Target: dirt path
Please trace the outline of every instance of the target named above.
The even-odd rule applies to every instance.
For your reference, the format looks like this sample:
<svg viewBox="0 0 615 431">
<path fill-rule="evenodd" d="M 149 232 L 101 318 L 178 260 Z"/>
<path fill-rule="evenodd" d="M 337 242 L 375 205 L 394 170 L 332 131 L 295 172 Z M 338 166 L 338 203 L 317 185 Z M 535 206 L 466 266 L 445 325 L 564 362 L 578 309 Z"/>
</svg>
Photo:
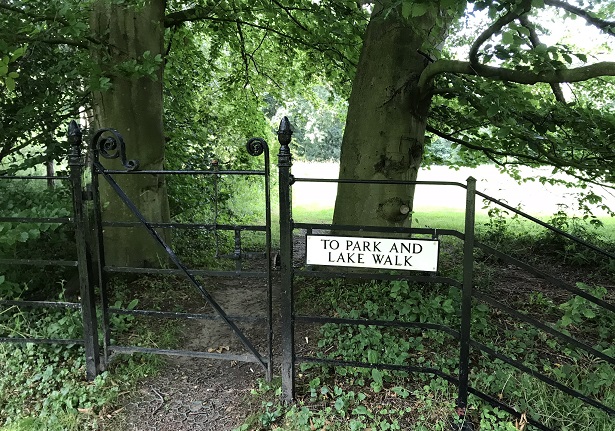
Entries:
<svg viewBox="0 0 615 431">
<path fill-rule="evenodd" d="M 103 420 L 101 429 L 112 431 L 184 431 L 230 431 L 241 425 L 252 411 L 249 396 L 250 392 L 257 384 L 258 379 L 266 376 L 259 364 L 243 362 L 183 357 L 166 357 L 167 365 L 157 377 L 142 382 L 136 390 L 123 401 L 123 407 Z M 266 281 L 260 278 L 210 279 L 208 290 L 229 316 L 261 317 L 266 315 Z M 207 321 L 188 321 L 183 333 L 184 341 L 180 348 L 193 351 L 243 354 L 248 351 L 229 327 L 221 320 Z M 254 323 L 237 320 L 236 324 L 262 354 L 266 351 L 266 341 L 267 327 L 265 322 Z M 209 306 L 202 300 L 200 312 L 209 312 Z M 274 303 L 279 303 L 274 293 Z"/>
</svg>

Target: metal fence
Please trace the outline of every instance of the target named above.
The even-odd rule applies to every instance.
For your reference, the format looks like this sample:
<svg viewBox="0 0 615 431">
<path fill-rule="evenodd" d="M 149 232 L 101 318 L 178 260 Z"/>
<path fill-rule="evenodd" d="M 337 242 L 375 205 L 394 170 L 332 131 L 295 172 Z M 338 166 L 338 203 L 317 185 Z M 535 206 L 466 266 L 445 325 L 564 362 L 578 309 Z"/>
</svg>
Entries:
<svg viewBox="0 0 615 431">
<path fill-rule="evenodd" d="M 475 252 L 479 250 L 483 253 L 522 270 L 549 283 L 557 288 L 583 298 L 610 313 L 615 312 L 614 305 L 512 256 L 506 254 L 476 239 L 475 230 L 476 197 L 484 199 L 581 246 L 586 247 L 608 259 L 615 259 L 614 255 L 494 198 L 476 190 L 476 180 L 471 177 L 465 183 L 422 181 L 366 181 L 338 179 L 295 178 L 291 172 L 291 156 L 290 145 L 292 132 L 288 121 L 283 119 L 278 134 L 281 146 L 279 156 L 280 242 L 282 289 L 282 376 L 283 398 L 290 402 L 295 398 L 296 368 L 298 364 L 307 363 L 347 367 L 358 367 L 426 374 L 442 378 L 457 388 L 456 412 L 463 418 L 466 413 L 469 396 L 473 395 L 519 418 L 524 414 L 500 400 L 497 394 L 483 393 L 471 380 L 472 354 L 485 353 L 495 360 L 499 360 L 549 386 L 613 417 L 615 413 L 613 407 L 562 383 L 520 360 L 509 356 L 472 338 L 473 309 L 481 302 L 516 320 L 530 325 L 550 336 L 613 367 L 615 358 L 535 317 L 514 309 L 476 287 L 475 270 Z M 294 220 L 292 212 L 291 193 L 293 185 L 301 182 L 372 184 L 403 184 L 419 187 L 454 187 L 465 193 L 466 199 L 464 232 L 448 229 L 385 227 L 362 225 L 343 225 L 308 223 Z M 300 314 L 296 312 L 295 284 L 297 277 L 329 280 L 333 278 L 373 280 L 406 280 L 426 285 L 437 284 L 451 286 L 461 291 L 459 326 L 453 327 L 427 322 L 407 322 L 341 318 Z M 293 242 L 296 236 L 308 236 L 316 231 L 353 233 L 356 237 L 381 238 L 426 235 L 435 240 L 451 236 L 463 242 L 462 276 L 460 280 L 442 276 L 437 272 L 401 273 L 393 274 L 389 271 L 371 270 L 356 271 L 346 268 L 341 272 L 338 267 L 310 268 L 303 262 L 293 265 Z M 424 367 L 419 364 L 396 365 L 384 363 L 352 361 L 297 355 L 296 324 L 321 325 L 326 323 L 341 325 L 410 328 L 417 328 L 424 331 L 438 331 L 445 334 L 458 345 L 458 365 L 456 374 L 450 374 L 433 367 Z M 542 430 L 553 431 L 538 420 L 524 415 L 528 424 Z"/>
<path fill-rule="evenodd" d="M 484 199 L 581 246 L 586 247 L 608 259 L 615 259 L 614 255 L 476 190 L 476 180 L 470 177 L 466 183 L 411 181 L 372 181 L 295 178 L 292 174 L 291 131 L 288 119 L 284 118 L 278 132 L 280 150 L 278 155 L 280 222 L 281 333 L 281 368 L 283 399 L 290 402 L 295 398 L 296 366 L 301 363 L 373 368 L 427 374 L 440 377 L 457 388 L 457 412 L 464 417 L 470 396 L 477 397 L 518 417 L 523 414 L 493 394 L 480 391 L 472 380 L 473 354 L 485 354 L 506 364 L 557 390 L 613 417 L 615 410 L 600 400 L 572 388 L 519 359 L 511 357 L 473 338 L 473 317 L 477 303 L 485 304 L 558 340 L 613 367 L 615 360 L 612 356 L 538 318 L 515 309 L 477 287 L 475 253 L 479 251 L 526 272 L 562 290 L 585 299 L 607 313 L 615 313 L 613 304 L 478 240 L 475 234 L 477 197 Z M 0 305 L 5 306 L 80 309 L 83 323 L 83 338 L 75 340 L 2 337 L 0 343 L 56 343 L 85 345 L 87 376 L 91 380 L 107 365 L 113 353 L 148 353 L 251 362 L 260 365 L 269 380 L 273 373 L 273 347 L 270 163 L 267 143 L 260 138 L 250 139 L 247 148 L 252 156 L 264 155 L 264 170 L 221 170 L 216 164 L 209 170 L 138 170 L 138 163 L 126 159 L 126 147 L 120 134 L 112 129 L 104 129 L 95 133 L 90 145 L 93 155 L 92 182 L 91 193 L 84 190 L 83 178 L 86 171 L 82 155 L 82 135 L 77 123 L 71 122 L 69 129 L 69 176 L 0 176 L 0 180 L 68 180 L 72 191 L 73 216 L 60 218 L 46 217 L 0 217 L 0 222 L 22 223 L 57 223 L 70 225 L 74 231 L 75 260 L 1 259 L 0 264 L 13 265 L 77 267 L 79 276 L 81 302 L 0 300 Z M 319 182 L 363 184 L 403 184 L 419 187 L 454 187 L 466 195 L 465 226 L 463 233 L 452 229 L 388 227 L 307 223 L 293 220 L 291 196 L 293 184 L 302 182 Z M 295 286 L 298 277 L 320 279 L 404 280 L 428 285 L 440 283 L 460 290 L 459 323 L 454 327 L 428 322 L 406 322 L 343 318 L 296 313 Z M 265 209 L 265 224 L 243 225 L 208 223 L 164 223 L 148 221 L 115 179 L 123 175 L 198 176 L 204 177 L 237 176 L 260 178 L 264 181 Z M 333 231 L 360 238 L 367 234 L 371 238 L 428 236 L 434 242 L 446 237 L 462 241 L 462 279 L 442 275 L 435 270 L 401 274 L 378 270 L 362 271 L 315 268 L 293 263 L 293 244 L 297 235 L 308 236 L 317 231 Z M 329 359 L 297 354 L 296 327 L 298 323 L 309 325 L 334 324 L 408 328 L 445 333 L 458 347 L 458 363 L 456 373 L 410 363 L 402 365 Z M 218 320 L 232 331 L 246 350 L 247 354 L 237 354 L 151 348 L 113 342 L 111 319 L 118 314 L 166 319 Z M 108 278 L 117 273 L 146 274 L 171 274 L 184 277 L 208 305 L 213 308 L 214 313 L 188 313 L 169 310 L 130 309 L 112 306 L 109 299 Z M 236 262 L 234 270 L 190 269 L 178 256 L 158 231 L 170 228 L 233 232 L 235 247 L 232 256 Z M 105 265 L 103 235 L 105 228 L 144 228 L 176 268 L 130 268 Z M 218 277 L 255 277 L 264 280 L 266 287 L 266 316 L 230 316 L 200 281 L 199 276 Z M 264 268 L 249 271 L 242 268 L 242 236 L 243 232 L 261 232 L 265 234 Z M 135 218 L 134 222 L 102 220 L 99 184 L 101 180 L 107 183 Z M 243 319 L 251 319 L 264 325 L 267 340 L 265 351 L 260 351 L 236 324 Z M 120 157 L 126 169 L 114 170 L 105 168 L 102 159 Z M 97 265 L 93 268 L 88 247 L 89 229 L 94 235 L 93 247 Z M 88 229 L 87 208 L 91 204 L 94 211 L 94 228 Z M 538 429 L 551 430 L 539 420 L 527 417 L 528 423 Z M 102 346 L 98 340 L 99 326 L 102 332 Z M 97 304 L 101 311 L 99 320 L 96 311 Z M 98 300 L 95 285 L 99 287 Z"/>
</svg>

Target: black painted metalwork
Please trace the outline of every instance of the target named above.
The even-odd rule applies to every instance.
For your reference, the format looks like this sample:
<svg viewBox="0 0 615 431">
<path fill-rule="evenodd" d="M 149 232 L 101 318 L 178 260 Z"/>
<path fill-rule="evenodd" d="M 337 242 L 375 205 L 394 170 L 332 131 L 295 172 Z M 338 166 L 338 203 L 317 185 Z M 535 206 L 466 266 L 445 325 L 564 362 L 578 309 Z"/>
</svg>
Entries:
<svg viewBox="0 0 615 431">
<path fill-rule="evenodd" d="M 84 209 L 82 180 L 84 165 L 81 152 L 82 142 L 82 133 L 75 120 L 70 122 L 68 135 L 71 152 L 69 158 L 70 175 L 72 186 L 73 206 L 75 226 L 75 237 L 77 249 L 79 281 L 84 334 L 84 340 L 86 359 L 86 373 L 88 380 L 93 380 L 98 374 L 100 370 L 100 360 L 98 338 L 98 326 L 96 314 L 95 293 L 90 274 L 92 274 L 91 263 L 87 253 L 86 230 L 86 217 Z"/>
<path fill-rule="evenodd" d="M 119 158 L 123 166 L 129 171 L 134 171 L 138 169 L 139 165 L 139 161 L 134 159 L 129 160 L 126 156 L 126 149 L 124 140 L 121 134 L 117 130 L 110 128 L 104 128 L 98 130 L 92 138 L 92 148 L 94 152 L 95 161 L 99 161 L 99 156 L 109 159 Z"/>
<path fill-rule="evenodd" d="M 279 157 L 280 189 L 280 227 L 282 267 L 282 371 L 283 399 L 288 402 L 293 400 L 295 393 L 295 365 L 304 362 L 335 366 L 346 366 L 408 371 L 414 373 L 425 373 L 441 377 L 458 387 L 457 406 L 455 413 L 462 417 L 466 415 L 470 395 L 475 396 L 519 418 L 523 414 L 500 400 L 473 387 L 471 382 L 472 356 L 481 352 L 501 361 L 563 393 L 582 401 L 587 405 L 601 410 L 615 418 L 615 410 L 597 400 L 569 387 L 517 360 L 502 354 L 474 340 L 471 335 L 474 302 L 481 301 L 513 318 L 531 325 L 545 333 L 608 364 L 614 365 L 615 358 L 537 319 L 516 310 L 474 288 L 474 251 L 479 250 L 526 271 L 557 287 L 583 298 L 610 312 L 615 311 L 615 305 L 603 300 L 476 240 L 475 235 L 475 208 L 477 196 L 499 205 L 576 243 L 598 252 L 611 259 L 613 255 L 476 190 L 476 180 L 470 177 L 466 183 L 435 181 L 431 182 L 386 180 L 372 181 L 367 180 L 296 178 L 291 175 L 291 156 L 288 144 L 290 136 L 285 134 Z M 464 233 L 448 229 L 367 226 L 363 225 L 339 225 L 295 222 L 292 216 L 291 193 L 292 185 L 297 182 L 372 184 L 406 184 L 419 186 L 451 186 L 466 190 L 466 215 Z M 459 329 L 434 324 L 340 318 L 325 316 L 297 315 L 294 308 L 293 285 L 295 277 L 331 279 L 405 280 L 426 284 L 437 283 L 452 286 L 461 290 L 460 319 Z M 394 273 L 356 271 L 346 268 L 342 271 L 331 268 L 325 271 L 308 266 L 294 268 L 292 262 L 292 234 L 298 230 L 310 233 L 318 230 L 351 232 L 360 237 L 380 237 L 384 234 L 429 235 L 433 240 L 444 236 L 455 237 L 463 242 L 463 281 L 458 281 L 434 273 L 413 275 Z M 444 332 L 459 344 L 459 361 L 458 378 L 434 368 L 425 368 L 411 364 L 403 365 L 359 362 L 295 355 L 294 326 L 300 323 L 304 325 L 317 325 L 328 324 L 411 328 Z M 524 416 L 528 424 L 539 430 L 554 431 L 538 420 Z"/>
<path fill-rule="evenodd" d="M 473 252 L 477 250 L 523 270 L 561 289 L 585 299 L 609 312 L 615 312 L 615 305 L 476 240 L 474 233 L 476 196 L 500 206 L 578 244 L 612 259 L 614 255 L 476 190 L 476 181 L 470 177 L 466 183 L 383 180 L 378 181 L 296 178 L 291 174 L 292 160 L 290 145 L 292 132 L 288 118 L 283 118 L 278 131 L 280 150 L 278 156 L 280 213 L 280 261 L 282 330 L 281 335 L 282 359 L 281 367 L 283 399 L 291 403 L 295 394 L 295 368 L 298 363 L 308 362 L 336 366 L 350 366 L 424 373 L 441 377 L 458 388 L 457 412 L 464 416 L 469 396 L 475 396 L 518 417 L 522 414 L 495 397 L 477 390 L 471 383 L 472 355 L 485 354 L 497 359 L 561 392 L 615 417 L 614 408 L 567 386 L 529 366 L 521 360 L 509 357 L 471 338 L 473 302 L 479 301 L 512 318 L 533 326 L 544 333 L 607 364 L 615 365 L 615 358 L 537 318 L 518 311 L 474 287 L 473 273 L 474 261 Z M 269 380 L 273 374 L 273 330 L 271 254 L 271 208 L 269 167 L 270 163 L 267 143 L 261 138 L 250 139 L 246 144 L 247 151 L 254 156 L 265 155 L 265 170 L 221 170 L 217 164 L 212 170 L 159 171 L 155 170 L 138 171 L 138 160 L 127 160 L 125 144 L 121 134 L 113 129 L 101 129 L 93 136 L 94 166 L 92 174 L 92 193 L 83 193 L 82 181 L 84 166 L 81 154 L 81 132 L 76 122 L 69 125 L 69 176 L 60 177 L 38 176 L 0 176 L 1 180 L 62 179 L 71 181 L 73 204 L 73 217 L 0 217 L 0 222 L 26 223 L 31 222 L 67 224 L 74 226 L 78 260 L 32 259 L 0 259 L 0 264 L 45 266 L 78 267 L 82 303 L 44 301 L 0 300 L 0 306 L 81 310 L 84 329 L 84 339 L 38 339 L 1 337 L 1 343 L 21 343 L 83 345 L 86 350 L 86 377 L 91 380 L 109 363 L 110 353 L 148 353 L 243 361 L 260 364 Z M 292 185 L 297 182 L 350 183 L 456 187 L 466 192 L 466 217 L 464 233 L 448 229 L 295 223 L 292 214 Z M 460 320 L 458 328 L 426 322 L 404 322 L 297 315 L 294 302 L 294 281 L 296 277 L 385 280 L 406 280 L 423 284 L 436 283 L 461 289 Z M 118 185 L 113 175 L 196 175 L 213 176 L 215 182 L 221 175 L 264 176 L 266 217 L 264 226 L 219 224 L 195 223 L 155 223 L 147 221 Z M 389 272 L 323 271 L 316 268 L 293 268 L 293 233 L 300 229 L 310 233 L 319 230 L 338 230 L 368 237 L 378 237 L 383 234 L 411 236 L 422 235 L 435 239 L 447 236 L 463 241 L 463 277 L 461 281 L 433 273 L 402 274 Z M 459 346 L 459 367 L 457 377 L 432 367 L 423 367 L 412 364 L 397 365 L 357 362 L 295 355 L 295 326 L 311 324 L 366 325 L 444 332 Z M 232 354 L 114 345 L 111 341 L 111 315 L 146 316 L 169 319 L 220 320 L 232 330 L 247 350 L 248 354 Z M 106 286 L 108 275 L 119 273 L 184 275 L 212 307 L 216 313 L 185 313 L 155 310 L 125 309 L 110 306 Z M 233 231 L 235 244 L 231 255 L 236 261 L 235 271 L 225 271 L 188 269 L 156 232 L 156 228 L 175 229 L 199 229 L 210 232 Z M 143 226 L 166 251 L 177 268 L 156 268 L 114 267 L 106 265 L 102 239 L 103 229 Z M 198 280 L 198 276 L 225 277 L 254 277 L 267 279 L 267 316 L 235 316 L 227 314 Z M 102 221 L 99 183 L 101 175 L 137 217 L 137 222 Z M 264 232 L 266 240 L 265 256 L 268 263 L 265 271 L 244 271 L 240 263 L 246 255 L 242 250 L 242 232 Z M 237 322 L 261 322 L 267 326 L 267 351 L 263 356 L 237 326 Z M 92 199 L 94 220 L 93 260 L 98 263 L 94 271 L 96 282 L 91 281 L 86 234 L 87 199 Z M 94 283 L 100 286 L 102 318 L 102 359 L 99 351 L 94 290 Z M 107 170 L 98 158 L 120 158 L 126 170 Z M 554 431 L 537 420 L 527 417 L 528 423 L 539 430 Z"/>
<path fill-rule="evenodd" d="M 126 159 L 125 144 L 120 134 L 114 129 L 103 129 L 95 133 L 92 142 L 92 147 L 95 153 L 93 167 L 93 199 L 96 210 L 95 219 L 99 260 L 98 275 L 101 291 L 101 301 L 103 305 L 103 343 L 105 363 L 110 360 L 111 352 L 120 353 L 145 352 L 170 355 L 182 354 L 182 351 L 116 345 L 112 343 L 110 319 L 112 314 L 120 314 L 149 316 L 162 318 L 219 320 L 229 328 L 239 340 L 248 353 L 244 356 L 227 353 L 214 354 L 202 352 L 184 351 L 185 356 L 245 361 L 259 363 L 265 371 L 267 380 L 272 378 L 272 343 L 273 333 L 271 303 L 271 270 L 270 265 L 263 271 L 243 271 L 242 260 L 246 255 L 241 249 L 241 236 L 244 231 L 265 232 L 266 252 L 260 254 L 270 261 L 271 237 L 269 158 L 267 142 L 260 138 L 254 138 L 248 141 L 247 148 L 252 156 L 265 155 L 265 170 L 234 171 L 220 170 L 216 161 L 211 171 L 190 171 L 138 170 L 138 161 Z M 218 179 L 223 175 L 262 176 L 265 181 L 266 221 L 264 226 L 238 225 L 219 225 L 216 218 L 214 224 L 192 223 L 154 223 L 147 220 L 118 184 L 114 177 L 118 175 L 136 175 L 198 175 L 213 176 L 217 188 Z M 184 276 L 214 310 L 215 315 L 192 313 L 161 312 L 156 310 L 127 310 L 110 307 L 106 285 L 106 280 L 111 273 L 154 274 L 176 274 Z M 236 263 L 234 271 L 192 270 L 185 265 L 155 229 L 160 227 L 174 229 L 199 229 L 216 233 L 220 230 L 234 231 L 235 245 L 232 256 Z M 111 267 L 104 263 L 103 228 L 133 227 L 142 225 L 151 236 L 164 250 L 177 269 L 158 268 Z M 215 276 L 259 277 L 267 279 L 267 316 L 263 318 L 251 316 L 229 316 L 197 278 L 202 275 Z M 124 204 L 136 218 L 138 222 L 128 222 L 106 221 L 102 220 L 98 180 L 99 176 L 103 178 Z M 267 339 L 268 349 L 265 355 L 261 354 L 235 323 L 240 321 L 264 322 L 267 326 Z M 120 157 L 126 170 L 109 170 L 103 166 L 98 156 L 109 158 Z"/>
<path fill-rule="evenodd" d="M 291 152 L 289 146 L 293 134 L 288 118 L 284 117 L 280 124 L 278 132 L 278 139 L 280 146 L 278 157 L 279 181 L 280 241 L 281 286 L 282 344 L 282 362 L 281 366 L 283 399 L 287 402 L 292 402 L 295 394 L 295 365 L 294 324 L 293 269 L 292 257 L 293 253 L 293 231 L 291 189 L 289 185 L 291 181 L 290 171 L 292 164 Z"/>
<path fill-rule="evenodd" d="M 93 289 L 88 276 L 88 263 L 85 240 L 84 215 L 84 207 L 81 181 L 84 167 L 81 157 L 82 133 L 77 123 L 73 120 L 68 127 L 68 137 L 69 149 L 68 156 L 69 176 L 48 176 L 32 175 L 0 176 L 1 180 L 55 180 L 69 181 L 72 193 L 73 213 L 72 217 L 0 217 L 0 222 L 23 223 L 40 223 L 70 226 L 74 229 L 77 254 L 77 260 L 18 258 L 0 258 L 0 264 L 13 265 L 21 265 L 29 267 L 74 267 L 78 268 L 81 303 L 57 301 L 35 300 L 16 300 L 4 299 L 0 300 L 0 306 L 10 309 L 14 307 L 26 308 L 81 310 L 84 337 L 80 339 L 61 339 L 4 337 L 0 338 L 0 343 L 19 343 L 77 345 L 83 345 L 86 353 L 86 378 L 91 381 L 99 372 L 99 356 L 97 334 L 96 312 L 92 295 Z"/>
</svg>

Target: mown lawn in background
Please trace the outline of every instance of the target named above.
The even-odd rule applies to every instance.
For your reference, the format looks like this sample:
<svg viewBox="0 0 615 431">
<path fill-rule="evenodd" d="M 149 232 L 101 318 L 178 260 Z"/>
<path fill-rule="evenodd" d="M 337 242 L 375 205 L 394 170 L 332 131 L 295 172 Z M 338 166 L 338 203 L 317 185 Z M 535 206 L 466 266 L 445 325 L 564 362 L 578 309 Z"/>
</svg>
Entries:
<svg viewBox="0 0 615 431">
<path fill-rule="evenodd" d="M 424 227 L 440 229 L 452 229 L 463 232 L 465 223 L 465 213 L 463 210 L 451 209 L 434 209 L 430 210 L 420 211 L 413 214 L 413 227 Z M 332 222 L 333 214 L 333 208 L 314 207 L 304 206 L 293 206 L 293 221 L 300 223 L 317 223 L 328 224 Z M 596 228 L 596 233 L 604 238 L 607 242 L 611 242 L 615 241 L 615 218 L 611 217 L 598 217 L 604 226 Z M 521 232 L 535 233 L 543 228 L 528 220 L 519 218 L 512 220 L 508 218 L 507 223 L 509 223 L 510 229 L 517 229 Z M 478 232 L 488 229 L 493 221 L 485 211 L 477 211 L 476 216 L 475 225 Z M 550 217 L 540 217 L 541 220 L 548 223 Z"/>
</svg>

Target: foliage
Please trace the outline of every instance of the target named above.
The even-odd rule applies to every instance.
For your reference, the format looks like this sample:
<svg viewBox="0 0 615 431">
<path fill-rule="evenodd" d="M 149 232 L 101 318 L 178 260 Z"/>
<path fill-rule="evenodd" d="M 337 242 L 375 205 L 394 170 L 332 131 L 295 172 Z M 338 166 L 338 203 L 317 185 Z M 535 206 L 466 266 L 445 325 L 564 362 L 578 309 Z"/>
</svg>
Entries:
<svg viewBox="0 0 615 431">
<path fill-rule="evenodd" d="M 6 217 L 41 218 L 60 218 L 67 217 L 72 214 L 71 201 L 68 188 L 58 183 L 53 189 L 48 188 L 39 180 L 12 180 L 0 182 L 0 192 L 3 197 L 3 206 L 0 212 L 1 216 Z M 0 256 L 7 258 L 49 258 L 53 256 L 51 252 L 55 244 L 62 247 L 62 253 L 70 252 L 70 247 L 66 247 L 70 234 L 61 224 L 39 221 L 30 222 L 0 222 Z M 49 282 L 49 276 L 43 273 L 25 272 L 17 266 L 0 268 L 0 298 L 18 298 L 27 292 L 29 288 L 35 290 Z M 42 250 L 47 250 L 47 255 L 43 257 Z"/>
<path fill-rule="evenodd" d="M 443 379 L 429 375 L 364 368 L 302 364 L 298 370 L 297 402 L 289 407 L 278 403 L 272 395 L 280 392 L 278 384 L 255 390 L 256 397 L 271 394 L 262 401 L 262 407 L 239 430 L 259 430 L 264 429 L 297 430 L 324 429 L 339 430 L 398 429 L 449 430 L 457 391 Z M 520 419 L 512 419 L 506 412 L 483 403 L 479 398 L 471 397 L 467 418 L 483 429 L 502 431 L 524 429 L 529 418 L 537 419 L 554 429 L 577 429 L 610 430 L 611 421 L 606 414 L 592 409 L 537 380 L 486 354 L 473 353 L 470 381 L 475 388 L 498 397 L 524 414 Z M 459 324 L 460 293 L 457 289 L 434 285 L 422 286 L 399 282 L 363 284 L 333 280 L 303 285 L 299 291 L 298 314 L 326 314 L 338 317 L 438 323 L 454 328 Z M 472 338 L 566 385 L 610 405 L 613 401 L 613 379 L 615 372 L 611 366 L 593 358 L 530 325 L 513 321 L 485 304 L 476 303 L 473 308 Z M 411 330 L 330 324 L 325 324 L 313 335 L 318 342 L 306 338 L 312 354 L 330 359 L 433 367 L 452 374 L 456 373 L 458 349 L 450 337 L 432 330 Z M 591 339 L 594 346 L 612 356 L 612 329 L 615 322 L 611 313 L 577 296 L 559 304 L 542 294 L 535 293 L 529 303 L 521 299 L 514 304 L 525 313 L 539 313 L 542 320 L 578 337 Z M 602 287 L 591 288 L 582 284 L 578 286 L 603 299 L 607 291 Z"/>
<path fill-rule="evenodd" d="M 281 92 L 299 88 L 317 76 L 348 89 L 349 75 L 357 56 L 361 33 L 366 21 L 365 13 L 351 0 L 326 3 L 303 1 L 290 7 L 278 2 L 228 1 L 211 8 L 206 1 L 196 2 L 187 7 L 185 2 L 165 1 L 166 52 L 164 57 L 146 52 L 136 58 L 127 58 L 117 64 L 109 64 L 110 50 L 105 44 L 105 34 L 94 34 L 89 21 L 93 2 L 22 0 L 0 4 L 2 24 L 0 34 L 0 82 L 8 82 L 2 88 L 2 111 L 7 114 L 2 123 L 0 161 L 10 156 L 10 170 L 60 158 L 64 123 L 82 113 L 91 117 L 91 91 L 112 91 L 115 76 L 138 78 L 149 77 L 162 65 L 165 69 L 165 123 L 171 149 L 167 157 L 170 166 L 186 164 L 186 150 L 208 160 L 212 155 L 233 164 L 236 155 L 247 161 L 236 149 L 237 144 L 254 135 L 269 135 L 268 126 L 261 110 L 265 93 L 281 99 Z M 138 0 L 115 1 L 115 7 L 139 8 L 145 6 Z M 286 63 L 279 64 L 280 50 L 284 50 Z"/>
<path fill-rule="evenodd" d="M 497 1 L 471 1 L 473 20 L 465 19 L 456 24 L 443 53 L 444 58 L 468 58 L 477 70 L 484 66 L 493 66 L 492 73 L 479 77 L 444 73 L 436 79 L 437 91 L 428 122 L 430 131 L 437 136 L 450 140 L 459 150 L 460 160 L 448 164 L 473 165 L 486 162 L 495 163 L 513 175 L 518 176 L 517 165 L 538 166 L 549 165 L 560 171 L 566 172 L 584 181 L 594 181 L 608 185 L 612 182 L 611 173 L 604 169 L 604 162 L 613 156 L 604 145 L 615 130 L 615 112 L 608 96 L 615 88 L 612 76 L 566 84 L 565 88 L 558 83 L 539 83 L 529 86 L 517 80 L 522 74 L 574 68 L 607 58 L 612 49 L 607 45 L 580 44 L 575 36 L 555 42 L 550 33 L 561 20 L 575 25 L 574 18 L 583 17 L 612 37 L 613 32 L 597 22 L 608 22 L 613 12 L 597 1 L 583 4 L 587 13 L 552 1 L 519 2 Z M 553 181 L 553 176 L 536 178 L 545 184 Z M 606 42 L 608 35 L 599 39 L 596 30 L 591 36 Z M 512 71 L 508 76 L 499 75 L 504 69 Z M 592 26 L 586 25 L 583 31 L 590 31 Z"/>
<path fill-rule="evenodd" d="M 48 346 L 42 345 L 1 343 L 0 348 L 0 424 L 8 425 L 10 429 L 21 429 L 30 426 L 38 429 L 61 430 L 94 429 L 93 418 L 107 403 L 113 402 L 121 388 L 113 381 L 108 373 L 103 373 L 92 383 L 84 381 L 85 371 L 85 355 L 82 347 L 58 345 Z M 28 336 L 46 338 L 79 338 L 81 330 L 79 311 L 48 311 L 26 312 L 15 309 L 7 309 L 0 318 L 0 329 L 4 336 Z"/>
<path fill-rule="evenodd" d="M 139 354 L 117 356 L 104 372 L 91 382 L 85 381 L 85 353 L 82 346 L 69 344 L 0 343 L 0 429 L 6 431 L 38 429 L 52 431 L 99 429 L 99 419 L 110 412 L 119 402 L 119 397 L 133 389 L 136 382 L 155 375 L 163 365 L 159 357 Z M 82 337 L 82 324 L 79 310 L 30 309 L 26 310 L 13 306 L 0 311 L 0 337 L 78 339 Z M 176 346 L 178 327 L 170 325 L 166 322 L 138 321 L 133 316 L 121 315 L 111 315 L 111 324 L 115 337 L 127 337 L 137 345 L 150 345 L 154 336 L 160 347 L 172 348 Z M 133 309 L 139 300 L 125 300 L 132 295 L 128 286 L 120 280 L 111 280 L 111 287 L 116 294 L 115 307 Z M 161 292 L 158 281 L 153 278 L 143 281 L 153 292 Z M 160 301 L 168 300 L 166 295 Z"/>
<path fill-rule="evenodd" d="M 311 161 L 339 160 L 340 147 L 344 129 L 345 115 L 347 104 L 332 90 L 322 86 L 315 86 L 304 93 L 286 100 L 276 111 L 272 118 L 272 122 L 285 115 L 292 119 L 293 137 L 293 155 L 300 159 Z M 270 103 L 278 105 L 273 99 Z"/>
<path fill-rule="evenodd" d="M 569 216 L 565 205 L 561 205 L 557 212 L 544 222 L 558 230 L 566 233 L 577 239 L 576 241 L 566 237 L 551 229 L 534 227 L 530 229 L 519 214 L 515 213 L 511 215 L 509 211 L 488 203 L 483 209 L 488 209 L 488 221 L 481 227 L 477 229 L 480 239 L 487 242 L 512 255 L 516 255 L 520 253 L 530 254 L 539 246 L 542 257 L 546 256 L 556 259 L 561 264 L 582 268 L 591 267 L 611 275 L 615 269 L 613 260 L 578 241 L 582 241 L 613 254 L 614 248 L 611 239 L 605 235 L 601 220 L 590 214 Z"/>
</svg>

